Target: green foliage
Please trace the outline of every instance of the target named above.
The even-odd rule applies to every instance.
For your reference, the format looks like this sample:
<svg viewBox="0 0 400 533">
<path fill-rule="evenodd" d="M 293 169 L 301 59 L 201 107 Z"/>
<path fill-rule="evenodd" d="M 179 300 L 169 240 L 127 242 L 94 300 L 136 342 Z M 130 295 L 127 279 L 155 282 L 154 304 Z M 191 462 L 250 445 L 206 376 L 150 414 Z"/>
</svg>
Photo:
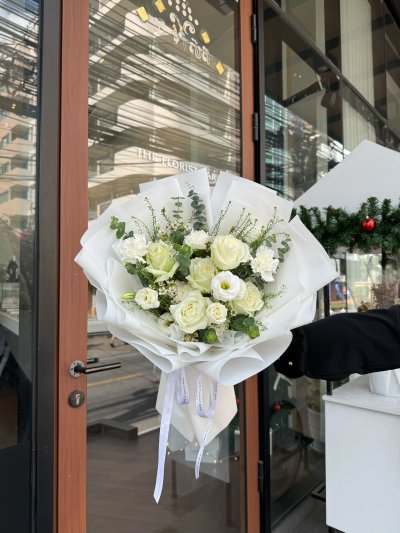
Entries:
<svg viewBox="0 0 400 533">
<path fill-rule="evenodd" d="M 112 216 L 111 218 L 110 227 L 111 229 L 116 231 L 116 236 L 119 240 L 120 239 L 124 236 L 125 232 L 125 222 L 121 222 L 117 217 Z"/>
<path fill-rule="evenodd" d="M 259 326 L 256 321 L 254 317 L 243 315 L 236 315 L 231 318 L 230 323 L 230 329 L 244 333 L 249 336 L 250 339 L 255 339 L 260 335 L 260 331 Z"/>
<path fill-rule="evenodd" d="M 185 233 L 183 230 L 179 229 L 176 229 L 171 231 L 169 236 L 170 240 L 173 244 L 182 245 L 185 237 Z"/>
<path fill-rule="evenodd" d="M 232 270 L 232 274 L 233 274 L 239 277 L 244 280 L 245 279 L 253 274 L 253 272 L 250 263 L 241 263 L 239 266 Z"/>
<path fill-rule="evenodd" d="M 278 258 L 280 262 L 284 262 L 284 257 L 286 254 L 290 249 L 290 239 L 291 241 L 289 234 L 282 239 L 282 240 L 277 250 L 278 254 Z"/>
<path fill-rule="evenodd" d="M 179 267 L 178 267 L 177 271 L 183 278 L 189 274 L 189 270 L 191 259 L 191 255 L 192 251 L 190 247 L 186 245 L 176 245 L 175 248 L 177 252 L 176 255 L 176 259 L 179 263 Z"/>
<path fill-rule="evenodd" d="M 330 255 L 334 254 L 338 249 L 343 248 L 351 252 L 358 250 L 365 253 L 380 249 L 387 253 L 397 253 L 400 249 L 400 202 L 394 207 L 390 200 L 386 199 L 381 202 L 375 197 L 371 197 L 360 205 L 358 211 L 350 213 L 340 208 L 327 207 L 321 211 L 318 207 L 308 208 L 301 205 L 297 212 L 302 221 Z M 368 233 L 362 229 L 362 222 L 368 217 L 373 218 L 376 224 L 375 229 Z"/>
<path fill-rule="evenodd" d="M 158 309 L 161 315 L 161 312 L 168 312 L 172 303 L 172 299 L 169 295 L 159 294 L 158 298 L 160 303 L 160 307 Z"/>
<path fill-rule="evenodd" d="M 184 198 L 179 196 L 175 197 L 171 197 L 172 200 L 175 200 L 175 209 L 171 212 L 173 213 L 173 217 L 178 221 L 181 221 L 182 219 L 182 212 L 181 208 L 183 204 L 182 200 L 184 200 Z"/>
<path fill-rule="evenodd" d="M 216 332 L 214 328 L 207 328 L 202 330 L 198 330 L 198 340 L 205 343 L 209 344 L 213 344 L 217 342 L 218 338 Z"/>
<path fill-rule="evenodd" d="M 205 206 L 199 195 L 195 191 L 192 187 L 189 191 L 188 196 L 191 200 L 192 214 L 193 227 L 195 231 L 202 230 L 207 230 L 206 225 Z"/>
<path fill-rule="evenodd" d="M 146 287 L 148 286 L 153 287 L 155 283 L 155 277 L 151 273 L 146 270 L 145 265 L 139 263 L 135 264 L 129 263 L 125 263 L 125 267 L 128 273 L 133 275 L 137 275 L 140 279 L 143 285 Z"/>
</svg>

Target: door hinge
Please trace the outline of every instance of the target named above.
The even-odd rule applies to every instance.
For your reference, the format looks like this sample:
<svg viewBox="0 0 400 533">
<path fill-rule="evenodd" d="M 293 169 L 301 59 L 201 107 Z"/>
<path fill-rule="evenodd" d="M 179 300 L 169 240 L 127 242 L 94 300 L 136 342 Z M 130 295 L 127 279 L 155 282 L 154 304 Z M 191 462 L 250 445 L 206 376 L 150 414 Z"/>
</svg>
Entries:
<svg viewBox="0 0 400 533">
<path fill-rule="evenodd" d="M 256 112 L 254 112 L 252 117 L 253 123 L 253 140 L 255 141 L 259 141 L 259 114 Z"/>
<path fill-rule="evenodd" d="M 258 490 L 260 494 L 263 494 L 264 492 L 264 461 L 260 460 L 258 462 Z"/>
<path fill-rule="evenodd" d="M 258 39 L 257 20 L 257 16 L 256 14 L 252 14 L 250 18 L 251 18 L 251 38 L 252 44 L 256 44 Z"/>
</svg>

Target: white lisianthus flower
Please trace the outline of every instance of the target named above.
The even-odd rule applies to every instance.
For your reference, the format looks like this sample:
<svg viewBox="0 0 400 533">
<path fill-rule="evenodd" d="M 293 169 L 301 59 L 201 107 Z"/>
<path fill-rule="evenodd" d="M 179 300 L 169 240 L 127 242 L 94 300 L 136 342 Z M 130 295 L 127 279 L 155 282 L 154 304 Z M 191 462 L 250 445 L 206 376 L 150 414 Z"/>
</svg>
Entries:
<svg viewBox="0 0 400 533">
<path fill-rule="evenodd" d="M 207 247 L 207 245 L 210 241 L 210 236 L 206 231 L 202 230 L 194 230 L 188 235 L 184 237 L 184 243 L 192 248 L 192 250 L 205 250 Z"/>
<path fill-rule="evenodd" d="M 213 278 L 211 282 L 211 291 L 214 297 L 215 298 L 224 302 L 243 298 L 246 291 L 246 286 L 243 280 L 242 280 L 237 276 L 228 271 L 222 271 Z"/>
<path fill-rule="evenodd" d="M 149 244 L 146 256 L 146 260 L 148 265 L 145 269 L 156 277 L 155 281 L 158 283 L 164 281 L 165 281 L 173 276 L 179 266 L 179 262 L 175 261 L 175 252 L 172 246 L 162 241 L 154 242 Z"/>
<path fill-rule="evenodd" d="M 251 259 L 251 268 L 255 274 L 260 274 L 261 278 L 266 282 L 273 281 L 274 279 L 273 275 L 276 271 L 279 264 L 279 260 L 274 257 L 274 250 L 265 246 L 260 246 L 256 252 L 256 256 Z"/>
<path fill-rule="evenodd" d="M 196 258 L 192 259 L 190 264 L 189 271 L 190 274 L 186 277 L 192 288 L 198 290 L 202 293 L 210 293 L 211 289 L 211 281 L 216 273 L 216 269 L 214 264 L 212 260 L 208 257 L 206 258 Z"/>
<path fill-rule="evenodd" d="M 198 330 L 207 328 L 208 320 L 206 311 L 207 307 L 207 303 L 205 299 L 199 291 L 190 291 L 180 304 L 170 306 L 171 313 L 175 321 L 181 330 L 186 333 L 193 333 Z"/>
<path fill-rule="evenodd" d="M 210 324 L 222 324 L 226 321 L 227 315 L 227 308 L 222 304 L 218 302 L 214 302 L 208 306 L 206 311 L 209 323 Z"/>
<path fill-rule="evenodd" d="M 135 264 L 136 262 L 140 262 L 145 263 L 144 257 L 147 252 L 148 245 L 146 241 L 146 237 L 142 234 L 135 234 L 134 236 L 126 239 L 122 241 L 119 249 L 119 253 L 123 261 L 126 262 Z"/>
<path fill-rule="evenodd" d="M 211 258 L 216 266 L 221 270 L 231 270 L 239 266 L 240 263 L 249 261 L 250 257 L 249 246 L 245 243 L 232 235 L 217 235 L 215 238 L 210 248 L 211 250 Z"/>
<path fill-rule="evenodd" d="M 138 290 L 135 296 L 135 301 L 141 308 L 146 310 L 158 308 L 160 305 L 158 298 L 158 294 L 156 290 L 147 287 L 142 289 Z"/>
<path fill-rule="evenodd" d="M 236 299 L 230 302 L 229 303 L 229 307 L 238 314 L 243 314 L 252 316 L 264 306 L 264 304 L 261 293 L 255 284 L 249 281 L 245 283 L 246 291 L 244 296 L 240 299 Z"/>
</svg>

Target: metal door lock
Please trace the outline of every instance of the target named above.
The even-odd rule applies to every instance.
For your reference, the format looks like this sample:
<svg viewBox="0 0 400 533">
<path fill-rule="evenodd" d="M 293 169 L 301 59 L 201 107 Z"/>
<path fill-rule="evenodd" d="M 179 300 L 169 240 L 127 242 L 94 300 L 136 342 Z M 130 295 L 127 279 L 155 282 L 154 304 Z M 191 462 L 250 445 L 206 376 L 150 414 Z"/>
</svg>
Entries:
<svg viewBox="0 0 400 533">
<path fill-rule="evenodd" d="M 84 392 L 79 390 L 75 390 L 70 394 L 69 399 L 69 403 L 71 407 L 76 408 L 80 407 L 84 403 L 85 399 L 85 394 Z"/>
</svg>

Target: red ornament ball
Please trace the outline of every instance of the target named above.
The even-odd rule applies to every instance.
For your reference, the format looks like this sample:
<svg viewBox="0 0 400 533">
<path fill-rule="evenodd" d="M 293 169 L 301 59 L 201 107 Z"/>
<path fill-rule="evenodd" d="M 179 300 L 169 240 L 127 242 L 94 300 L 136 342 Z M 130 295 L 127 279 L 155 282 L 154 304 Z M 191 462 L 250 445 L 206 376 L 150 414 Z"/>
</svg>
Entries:
<svg viewBox="0 0 400 533">
<path fill-rule="evenodd" d="M 376 223 L 374 218 L 367 217 L 362 223 L 361 226 L 363 231 L 368 233 L 372 232 L 375 228 L 376 227 Z"/>
<path fill-rule="evenodd" d="M 280 403 L 279 402 L 276 402 L 273 404 L 273 408 L 274 412 L 278 412 L 280 411 L 282 407 Z"/>
</svg>

